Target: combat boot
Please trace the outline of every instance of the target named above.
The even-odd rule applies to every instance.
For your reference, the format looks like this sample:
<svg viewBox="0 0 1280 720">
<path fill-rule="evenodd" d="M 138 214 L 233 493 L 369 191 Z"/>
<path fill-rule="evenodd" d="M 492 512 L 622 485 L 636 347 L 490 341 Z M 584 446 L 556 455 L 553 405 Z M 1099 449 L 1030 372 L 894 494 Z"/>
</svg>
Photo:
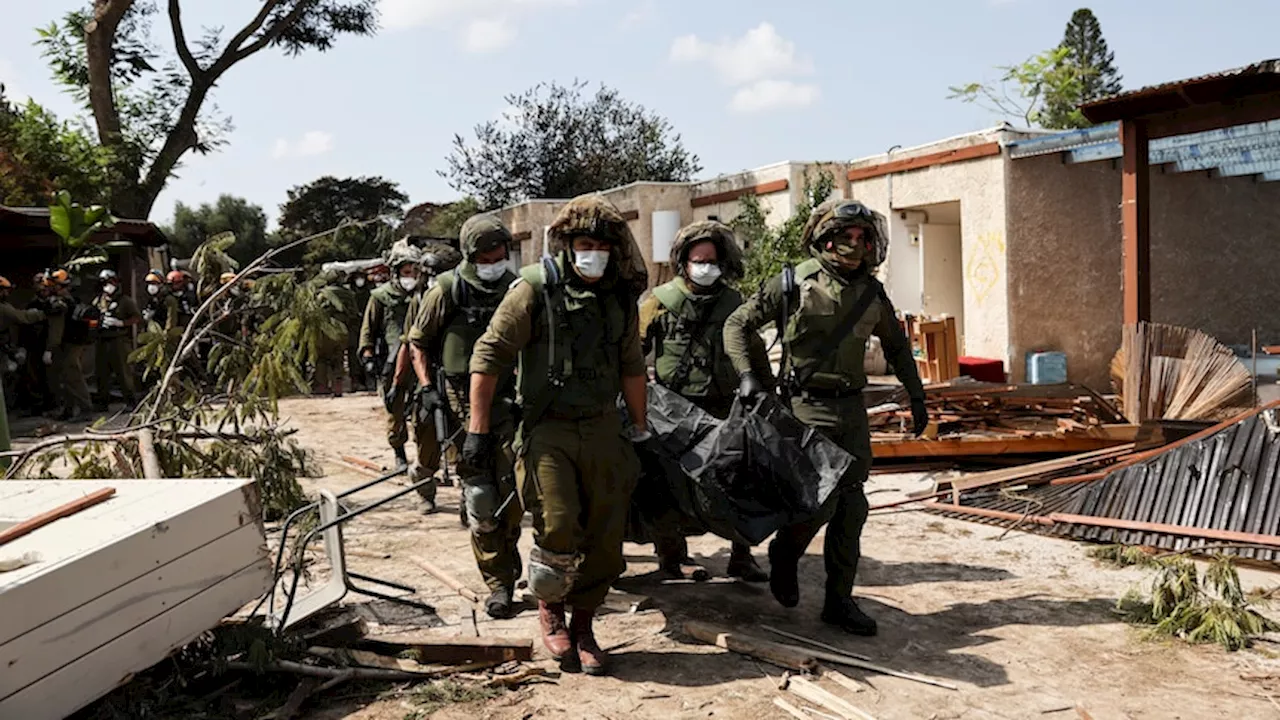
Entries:
<svg viewBox="0 0 1280 720">
<path fill-rule="evenodd" d="M 740 544 L 735 542 L 732 546 L 730 559 L 727 568 L 727 576 L 735 577 L 751 583 L 761 583 L 769 581 L 770 575 L 761 569 L 752 555 L 750 546 Z"/>
<path fill-rule="evenodd" d="M 397 468 L 408 468 L 409 463 L 404 446 L 403 445 L 398 447 L 393 448 Z"/>
<path fill-rule="evenodd" d="M 565 605 L 561 603 L 549 603 L 539 600 L 539 618 L 544 646 L 556 661 L 564 660 L 572 653 L 573 647 L 565 617 Z"/>
<path fill-rule="evenodd" d="M 607 674 L 608 655 L 599 645 L 594 637 L 593 622 L 595 610 L 575 607 L 573 611 L 570 629 L 570 633 L 580 666 L 583 672 L 589 675 L 600 676 Z"/>
<path fill-rule="evenodd" d="M 777 537 L 769 545 L 768 554 L 771 568 L 769 578 L 770 590 L 774 597 L 783 607 L 792 608 L 797 606 L 799 601 L 798 566 L 799 559 L 798 554 L 790 551 L 781 544 Z"/>
<path fill-rule="evenodd" d="M 828 591 L 820 618 L 824 623 L 835 626 L 850 634 L 869 637 L 877 635 L 878 629 L 877 622 L 862 611 L 850 596 L 838 597 Z"/>
<path fill-rule="evenodd" d="M 505 619 L 514 617 L 513 604 L 513 588 L 503 586 L 493 591 L 485 601 L 485 611 L 492 619 Z"/>
</svg>

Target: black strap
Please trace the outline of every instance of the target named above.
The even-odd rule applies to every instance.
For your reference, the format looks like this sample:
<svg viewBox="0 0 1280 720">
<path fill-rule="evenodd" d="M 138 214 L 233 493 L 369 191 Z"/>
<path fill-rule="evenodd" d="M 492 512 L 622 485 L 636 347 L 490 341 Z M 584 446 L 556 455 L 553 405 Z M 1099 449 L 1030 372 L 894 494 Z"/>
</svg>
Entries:
<svg viewBox="0 0 1280 720">
<path fill-rule="evenodd" d="M 665 386 L 679 393 L 683 391 L 683 387 L 692 369 L 693 352 L 696 346 L 705 344 L 702 341 L 708 323 L 716 308 L 716 303 L 708 303 L 703 313 L 696 318 L 696 322 L 689 334 L 689 340 L 670 379 L 664 382 Z M 684 323 L 686 319 L 682 317 L 677 320 L 678 326 Z M 710 348 L 714 363 L 714 343 Z M 657 378 L 662 382 L 662 378 Z"/>
<path fill-rule="evenodd" d="M 842 318 L 840 322 L 824 340 L 823 344 L 815 354 L 818 359 L 802 376 L 797 375 L 794 382 L 796 388 L 802 390 L 823 363 L 822 359 L 832 355 L 836 352 L 846 336 L 850 333 L 875 299 L 883 294 L 883 287 L 877 279 L 870 277 L 867 286 L 857 299 L 848 313 Z"/>
</svg>

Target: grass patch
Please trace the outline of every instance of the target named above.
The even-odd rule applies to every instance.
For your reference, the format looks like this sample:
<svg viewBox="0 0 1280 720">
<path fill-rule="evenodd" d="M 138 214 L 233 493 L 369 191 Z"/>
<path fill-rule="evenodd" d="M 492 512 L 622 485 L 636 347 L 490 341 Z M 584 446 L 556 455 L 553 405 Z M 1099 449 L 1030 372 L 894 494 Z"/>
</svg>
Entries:
<svg viewBox="0 0 1280 720">
<path fill-rule="evenodd" d="M 1131 546 L 1115 544 L 1092 548 L 1086 552 L 1088 556 L 1098 561 L 1102 564 L 1118 568 L 1133 567 L 1159 567 L 1160 563 L 1154 556 L 1152 549 L 1140 546 Z"/>
<path fill-rule="evenodd" d="M 413 689 L 409 696 L 408 701 L 418 707 L 404 716 L 406 720 L 422 720 L 438 710 L 453 704 L 463 704 L 487 701 L 499 697 L 507 691 L 503 688 L 492 688 L 446 679 L 422 685 Z"/>
</svg>

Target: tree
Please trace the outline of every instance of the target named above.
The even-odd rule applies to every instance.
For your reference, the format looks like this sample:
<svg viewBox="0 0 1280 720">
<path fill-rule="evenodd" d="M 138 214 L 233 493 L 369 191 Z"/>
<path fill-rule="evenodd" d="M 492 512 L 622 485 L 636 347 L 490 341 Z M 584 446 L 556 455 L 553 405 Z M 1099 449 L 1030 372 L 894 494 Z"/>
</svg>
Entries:
<svg viewBox="0 0 1280 720">
<path fill-rule="evenodd" d="M 753 194 L 744 195 L 740 200 L 739 214 L 729 223 L 744 249 L 746 262 L 744 277 L 738 287 L 745 295 L 757 292 L 767 280 L 779 274 L 784 264 L 795 265 L 810 257 L 802 242 L 803 231 L 812 210 L 830 197 L 835 187 L 835 180 L 831 172 L 823 170 L 812 177 L 806 177 L 802 200 L 790 217 L 777 228 L 767 225 L 768 211 L 760 205 L 758 198 Z"/>
<path fill-rule="evenodd" d="M 998 85 L 976 82 L 961 86 L 951 86 L 948 98 L 976 104 L 997 114 L 1012 118 L 1026 125 L 1057 129 L 1088 126 L 1087 122 L 1077 108 L 1089 70 L 1066 61 L 1071 50 L 1064 47 L 1058 47 L 1035 55 L 1018 65 L 997 67 L 1002 73 Z M 1050 113 L 1046 108 L 1058 108 L 1062 112 Z"/>
<path fill-rule="evenodd" d="M 204 203 L 194 209 L 178 201 L 175 206 L 172 227 L 166 228 L 165 233 L 169 238 L 172 251 L 178 257 L 190 257 L 200 245 L 210 238 L 222 232 L 233 232 L 237 240 L 226 252 L 233 260 L 243 265 L 266 252 L 270 245 L 266 229 L 267 219 L 262 208 L 244 199 L 224 194 L 213 204 Z"/>
<path fill-rule="evenodd" d="M 1075 111 L 1078 105 L 1118 93 L 1122 90 L 1120 75 L 1114 64 L 1114 53 L 1110 51 L 1101 31 L 1100 23 L 1089 8 L 1082 8 L 1075 11 L 1066 27 L 1060 48 L 1067 50 L 1063 63 L 1075 68 L 1081 79 L 1080 96 L 1073 98 L 1054 98 L 1047 102 L 1044 111 L 1047 127 L 1084 127 L 1089 124 Z"/>
<path fill-rule="evenodd" d="M 411 234 L 435 238 L 458 239 L 462 225 L 472 216 L 482 212 L 481 204 L 476 198 L 468 196 L 460 200 L 442 205 L 435 206 L 432 212 L 426 218 Z M 406 221 L 402 229 L 402 233 L 409 231 L 410 224 L 406 216 Z"/>
<path fill-rule="evenodd" d="M 59 80 L 92 115 L 100 146 L 110 153 L 112 165 L 110 205 L 119 215 L 146 219 L 155 201 L 187 152 L 210 153 L 223 144 L 230 125 L 209 102 L 211 92 L 231 68 L 270 46 L 294 57 L 308 49 L 327 51 L 342 34 L 369 35 L 376 31 L 378 0 L 263 0 L 255 15 L 224 44 L 220 28 L 204 28 L 199 39 L 189 43 L 179 0 L 167 0 L 167 21 L 173 52 L 163 51 L 150 33 L 160 0 L 93 0 L 90 8 L 69 13 L 62 20 L 40 30 L 39 44 Z"/>
<path fill-rule="evenodd" d="M 577 82 L 567 87 L 554 83 L 542 83 L 522 93 L 504 98 L 510 107 L 503 118 L 476 126 L 474 145 L 456 135 L 446 171 L 440 171 L 455 189 L 477 198 L 487 210 L 528 198 L 567 198 L 637 181 L 686 181 L 702 169 L 697 156 L 689 153 L 667 119 L 621 97 L 617 91 L 602 85 L 593 95 L 584 96 L 585 83 Z"/>
<path fill-rule="evenodd" d="M 24 105 L 14 105 L 5 98 L 0 84 L 0 204 L 15 206 L 42 206 L 50 204 L 59 190 L 66 190 L 71 196 L 92 204 L 105 202 L 109 182 L 110 156 L 81 128 L 59 119 L 51 112 L 31 100 Z"/>
<path fill-rule="evenodd" d="M 382 216 L 386 218 L 384 222 L 343 230 L 310 243 L 304 255 L 293 260 L 310 263 L 375 257 L 390 246 L 398 220 L 408 199 L 399 189 L 397 184 L 379 177 L 339 178 L 325 176 L 305 185 L 297 186 L 289 190 L 287 202 L 280 206 L 280 232 L 285 242 L 310 235 L 351 222 Z"/>
</svg>

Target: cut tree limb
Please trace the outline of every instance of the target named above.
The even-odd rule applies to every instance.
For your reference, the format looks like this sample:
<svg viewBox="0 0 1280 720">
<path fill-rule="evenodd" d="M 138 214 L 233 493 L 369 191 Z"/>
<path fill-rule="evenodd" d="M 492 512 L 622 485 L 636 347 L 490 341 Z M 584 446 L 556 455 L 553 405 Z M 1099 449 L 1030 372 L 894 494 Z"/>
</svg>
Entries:
<svg viewBox="0 0 1280 720">
<path fill-rule="evenodd" d="M 252 663 L 237 661 L 227 663 L 228 669 L 240 671 L 256 672 L 289 673 L 327 679 L 357 679 L 396 682 L 418 681 L 494 667 L 495 663 L 479 663 L 439 669 L 428 674 L 371 668 L 327 668 L 279 659 L 260 668 Z"/>
<path fill-rule="evenodd" d="M 145 479 L 153 480 L 162 479 L 163 475 L 155 447 L 153 431 L 149 428 L 137 431 L 136 435 Z"/>
<path fill-rule="evenodd" d="M 530 638 L 442 636 L 428 632 L 401 633 L 371 637 L 360 643 L 360 647 L 388 654 L 412 652 L 418 661 L 424 663 L 455 663 L 471 661 L 526 662 L 532 660 L 533 644 Z"/>
<path fill-rule="evenodd" d="M 801 672 L 808 672 L 817 668 L 817 659 L 802 649 L 734 632 L 724 628 L 696 621 L 688 621 L 684 627 L 685 633 L 699 641 L 745 655 L 769 662 L 780 667 Z"/>
<path fill-rule="evenodd" d="M 463 597 L 474 603 L 480 602 L 479 596 L 451 575 L 431 562 L 415 556 L 408 556 L 409 560 L 430 574 Z"/>
</svg>

